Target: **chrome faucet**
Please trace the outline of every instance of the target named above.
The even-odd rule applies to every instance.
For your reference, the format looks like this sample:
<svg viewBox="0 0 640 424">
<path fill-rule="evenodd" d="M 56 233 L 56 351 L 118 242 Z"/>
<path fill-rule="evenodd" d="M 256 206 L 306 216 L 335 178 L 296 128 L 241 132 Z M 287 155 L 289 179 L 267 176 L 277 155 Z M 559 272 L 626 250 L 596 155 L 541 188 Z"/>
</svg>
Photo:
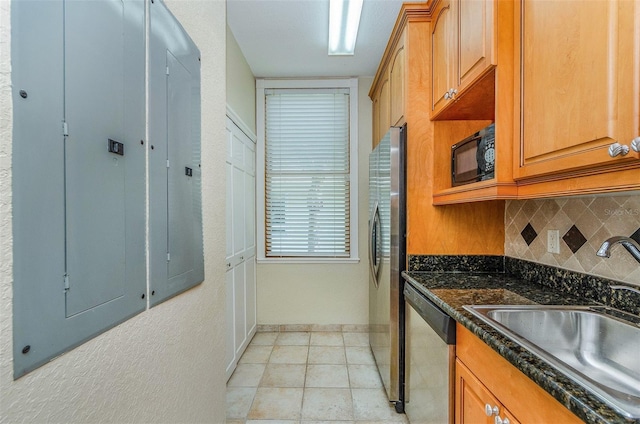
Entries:
<svg viewBox="0 0 640 424">
<path fill-rule="evenodd" d="M 610 258 L 610 250 L 614 245 L 618 244 L 622 244 L 629 253 L 640 263 L 640 245 L 634 240 L 632 238 L 620 236 L 614 236 L 606 240 L 605 240 L 595 255 L 601 257 Z"/>
</svg>

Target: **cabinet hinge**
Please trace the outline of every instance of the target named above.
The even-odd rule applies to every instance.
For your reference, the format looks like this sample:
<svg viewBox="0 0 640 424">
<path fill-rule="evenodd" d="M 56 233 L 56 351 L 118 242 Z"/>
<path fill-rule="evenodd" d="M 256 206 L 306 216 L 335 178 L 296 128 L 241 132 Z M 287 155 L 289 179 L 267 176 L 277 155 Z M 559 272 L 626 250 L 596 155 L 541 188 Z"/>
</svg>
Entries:
<svg viewBox="0 0 640 424">
<path fill-rule="evenodd" d="M 166 75 L 170 75 L 169 67 L 167 65 L 166 70 Z"/>
<path fill-rule="evenodd" d="M 65 273 L 64 276 L 64 291 L 65 293 L 69 291 L 70 287 L 69 282 L 69 278 L 68 274 Z"/>
<path fill-rule="evenodd" d="M 165 167 L 170 168 L 170 162 L 167 158 L 166 165 L 167 166 Z"/>
<path fill-rule="evenodd" d="M 170 254 L 171 253 L 167 252 L 167 262 L 171 261 L 170 260 Z"/>
<path fill-rule="evenodd" d="M 64 122 L 63 120 L 62 124 L 63 136 L 68 136 L 68 126 L 65 120 Z"/>
</svg>

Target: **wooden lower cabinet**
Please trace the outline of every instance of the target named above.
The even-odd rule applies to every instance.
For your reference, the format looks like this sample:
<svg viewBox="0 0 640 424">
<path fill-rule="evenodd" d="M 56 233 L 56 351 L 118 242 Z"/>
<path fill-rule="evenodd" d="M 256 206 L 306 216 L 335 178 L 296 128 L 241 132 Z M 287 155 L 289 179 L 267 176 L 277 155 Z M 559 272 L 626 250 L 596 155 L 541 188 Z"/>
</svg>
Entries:
<svg viewBox="0 0 640 424">
<path fill-rule="evenodd" d="M 457 324 L 455 418 L 456 424 L 485 423 L 489 424 L 508 423 L 583 423 L 580 419 L 515 367 L 488 346 L 462 325 Z M 497 406 L 497 415 L 492 412 L 490 416 L 486 416 L 486 404 L 492 409 Z M 500 422 L 495 417 L 500 417 Z"/>
<path fill-rule="evenodd" d="M 493 424 L 499 422 L 506 424 L 514 424 L 519 423 L 517 420 L 468 369 L 462 362 L 456 359 L 456 381 L 455 424 L 462 424 L 480 423 Z"/>
</svg>

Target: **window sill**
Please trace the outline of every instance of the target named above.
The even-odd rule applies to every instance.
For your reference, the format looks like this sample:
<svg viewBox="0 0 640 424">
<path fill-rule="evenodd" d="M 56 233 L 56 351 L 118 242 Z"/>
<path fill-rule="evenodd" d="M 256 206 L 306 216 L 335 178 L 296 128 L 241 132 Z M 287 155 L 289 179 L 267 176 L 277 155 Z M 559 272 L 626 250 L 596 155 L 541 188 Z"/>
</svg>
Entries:
<svg viewBox="0 0 640 424">
<path fill-rule="evenodd" d="M 350 264 L 355 264 L 360 262 L 360 258 L 258 258 L 257 261 L 258 264 L 335 264 L 339 263 Z"/>
</svg>

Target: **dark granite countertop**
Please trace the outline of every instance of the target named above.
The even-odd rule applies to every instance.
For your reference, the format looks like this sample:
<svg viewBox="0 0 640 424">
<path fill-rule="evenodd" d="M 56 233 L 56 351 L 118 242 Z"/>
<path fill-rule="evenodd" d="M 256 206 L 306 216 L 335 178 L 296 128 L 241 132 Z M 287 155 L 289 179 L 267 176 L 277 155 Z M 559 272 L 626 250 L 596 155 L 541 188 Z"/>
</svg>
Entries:
<svg viewBox="0 0 640 424">
<path fill-rule="evenodd" d="M 472 332 L 566 407 L 587 423 L 640 423 L 640 420 L 629 420 L 561 372 L 545 362 L 536 355 L 513 341 L 462 308 L 463 305 L 496 304 L 522 305 L 533 304 L 558 305 L 595 305 L 604 303 L 570 293 L 527 281 L 512 274 L 495 272 L 486 273 L 466 272 L 427 272 L 411 271 L 403 273 L 405 280 L 430 299 L 457 321 Z"/>
</svg>

